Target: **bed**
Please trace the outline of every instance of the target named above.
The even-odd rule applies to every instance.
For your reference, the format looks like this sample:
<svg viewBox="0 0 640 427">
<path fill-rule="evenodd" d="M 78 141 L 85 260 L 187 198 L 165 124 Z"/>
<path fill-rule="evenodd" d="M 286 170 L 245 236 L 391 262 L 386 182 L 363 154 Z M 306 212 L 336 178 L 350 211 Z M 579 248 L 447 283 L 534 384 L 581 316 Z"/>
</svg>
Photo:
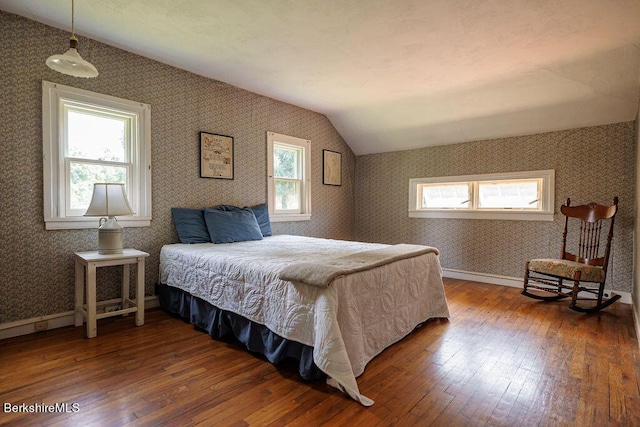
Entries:
<svg viewBox="0 0 640 427">
<path fill-rule="evenodd" d="M 164 245 L 160 254 L 160 300 L 165 309 L 191 319 L 196 324 L 207 320 L 194 320 L 194 311 L 219 319 L 228 314 L 227 327 L 246 344 L 256 338 L 278 349 L 285 348 L 284 355 L 302 359 L 300 373 L 312 377 L 319 371 L 325 374 L 328 382 L 365 406 L 373 405 L 373 401 L 360 393 L 355 379 L 364 372 L 366 364 L 387 347 L 400 340 L 428 319 L 449 317 L 437 250 L 426 246 L 406 245 L 388 245 L 284 235 L 276 235 L 257 240 L 223 244 L 205 243 Z M 273 362 L 272 351 L 259 349 Z"/>
</svg>

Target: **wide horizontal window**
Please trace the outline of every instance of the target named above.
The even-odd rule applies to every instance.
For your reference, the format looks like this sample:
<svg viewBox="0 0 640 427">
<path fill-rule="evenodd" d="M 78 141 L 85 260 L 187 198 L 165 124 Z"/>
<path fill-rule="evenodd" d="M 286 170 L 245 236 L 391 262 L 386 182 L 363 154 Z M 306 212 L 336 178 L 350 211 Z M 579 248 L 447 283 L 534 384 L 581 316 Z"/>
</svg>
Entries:
<svg viewBox="0 0 640 427">
<path fill-rule="evenodd" d="M 497 174 L 411 179 L 409 187 L 409 217 L 446 218 L 507 219 L 552 221 L 554 206 L 554 170 L 543 170 Z"/>
</svg>

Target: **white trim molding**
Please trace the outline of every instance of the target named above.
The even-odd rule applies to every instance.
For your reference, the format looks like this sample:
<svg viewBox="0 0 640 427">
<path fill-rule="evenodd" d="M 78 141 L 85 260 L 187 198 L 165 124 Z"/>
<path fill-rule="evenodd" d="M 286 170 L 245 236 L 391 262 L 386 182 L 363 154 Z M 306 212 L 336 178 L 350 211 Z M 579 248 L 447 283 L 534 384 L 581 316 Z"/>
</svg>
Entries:
<svg viewBox="0 0 640 427">
<path fill-rule="evenodd" d="M 523 278 L 510 277 L 483 273 L 471 272 L 459 270 L 443 268 L 443 276 L 449 278 L 472 281 L 483 283 L 520 288 L 523 286 Z M 621 296 L 620 302 L 627 304 L 632 304 L 631 296 L 630 292 L 614 291 L 606 289 L 604 294 L 613 292 Z"/>
<path fill-rule="evenodd" d="M 0 324 L 0 340 L 30 334 L 37 332 L 59 328 L 69 326 L 75 325 L 75 311 L 68 311 L 66 312 L 9 322 Z M 160 307 L 159 301 L 157 296 L 145 296 L 145 311 L 149 309 Z M 123 300 L 119 298 L 103 302 L 107 304 L 102 308 L 107 311 L 118 306 Z M 38 328 L 36 324 L 41 324 L 46 321 L 44 329 Z"/>
<path fill-rule="evenodd" d="M 640 347 L 640 338 L 639 340 L 640 334 L 640 313 L 638 313 L 638 308 L 636 304 L 632 304 L 633 308 L 633 315 L 636 333 L 636 336 L 638 340 L 639 349 Z"/>
</svg>

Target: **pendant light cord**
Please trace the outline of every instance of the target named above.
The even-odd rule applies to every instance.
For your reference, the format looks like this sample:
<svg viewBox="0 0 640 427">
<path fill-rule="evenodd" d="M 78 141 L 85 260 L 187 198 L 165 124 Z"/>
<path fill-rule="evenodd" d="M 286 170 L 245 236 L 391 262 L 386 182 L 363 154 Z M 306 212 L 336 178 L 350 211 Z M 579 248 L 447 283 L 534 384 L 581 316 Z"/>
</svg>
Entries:
<svg viewBox="0 0 640 427">
<path fill-rule="evenodd" d="M 72 27 L 71 29 L 72 37 L 75 37 L 74 30 L 74 0 L 72 0 L 72 19 L 71 21 Z"/>
<path fill-rule="evenodd" d="M 78 40 L 75 36 L 74 29 L 74 0 L 72 0 L 72 17 L 71 21 L 72 29 L 71 27 L 70 47 L 76 49 L 77 49 Z"/>
</svg>

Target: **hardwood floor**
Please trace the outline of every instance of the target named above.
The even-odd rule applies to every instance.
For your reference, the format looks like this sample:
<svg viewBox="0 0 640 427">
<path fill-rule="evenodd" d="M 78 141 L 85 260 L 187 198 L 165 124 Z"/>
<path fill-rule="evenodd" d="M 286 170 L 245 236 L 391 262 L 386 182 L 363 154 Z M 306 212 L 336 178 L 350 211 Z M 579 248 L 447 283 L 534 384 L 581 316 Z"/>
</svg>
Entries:
<svg viewBox="0 0 640 427">
<path fill-rule="evenodd" d="M 276 367 L 231 343 L 217 341 L 159 310 L 147 313 L 144 327 L 134 327 L 133 317 L 100 320 L 97 339 L 83 339 L 84 328 L 71 327 L 0 341 L 0 424 L 61 426 L 86 425 L 359 425 L 481 426 L 640 425 L 640 353 L 634 329 L 631 306 L 617 303 L 600 313 L 587 315 L 568 310 L 566 302 L 542 303 L 519 295 L 519 289 L 450 279 L 444 282 L 452 316 L 450 320 L 432 320 L 373 360 L 358 381 L 361 392 L 377 402 L 367 409 L 321 381 L 308 383 L 300 379 L 294 366 Z M 5 413 L 7 405 L 73 403 L 68 413 Z"/>
</svg>

